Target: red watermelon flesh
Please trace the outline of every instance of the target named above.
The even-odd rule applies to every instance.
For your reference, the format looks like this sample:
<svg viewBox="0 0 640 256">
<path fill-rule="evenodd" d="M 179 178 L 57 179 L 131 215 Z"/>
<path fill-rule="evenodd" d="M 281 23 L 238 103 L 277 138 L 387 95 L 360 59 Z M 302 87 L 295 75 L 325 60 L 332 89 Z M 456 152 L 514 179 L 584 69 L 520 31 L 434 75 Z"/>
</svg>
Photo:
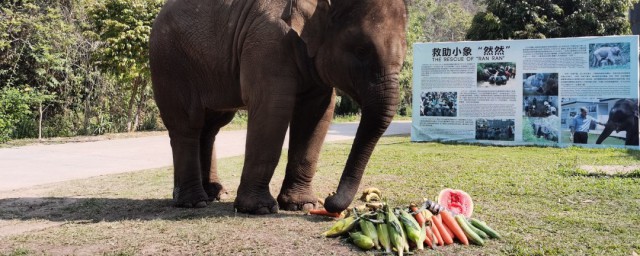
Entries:
<svg viewBox="0 0 640 256">
<path fill-rule="evenodd" d="M 470 195 L 462 190 L 458 190 L 447 188 L 441 191 L 438 197 L 438 204 L 439 204 L 455 214 L 462 214 L 468 218 L 472 215 L 474 206 Z"/>
</svg>

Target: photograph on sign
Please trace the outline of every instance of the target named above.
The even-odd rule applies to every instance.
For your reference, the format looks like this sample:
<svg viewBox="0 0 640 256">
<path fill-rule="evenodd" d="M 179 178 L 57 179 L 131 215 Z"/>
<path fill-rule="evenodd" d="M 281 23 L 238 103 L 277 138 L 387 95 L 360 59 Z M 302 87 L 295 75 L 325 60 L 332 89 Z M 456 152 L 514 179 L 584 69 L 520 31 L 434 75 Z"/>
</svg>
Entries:
<svg viewBox="0 0 640 256">
<path fill-rule="evenodd" d="M 638 99 L 634 98 L 562 98 L 562 131 L 563 143 L 581 144 L 626 145 L 638 145 Z"/>
<path fill-rule="evenodd" d="M 457 92 L 422 92 L 421 97 L 420 116 L 434 116 L 453 117 L 457 117 Z"/>
<path fill-rule="evenodd" d="M 516 64 L 513 62 L 491 62 L 489 63 L 478 63 L 477 68 L 477 84 L 479 88 L 496 87 L 501 86 L 506 87 L 515 86 L 515 80 Z"/>
<path fill-rule="evenodd" d="M 523 103 L 523 116 L 528 117 L 547 117 L 553 114 L 557 115 L 558 107 L 558 96 L 524 96 Z"/>
<path fill-rule="evenodd" d="M 476 140 L 486 140 L 509 141 L 514 141 L 514 134 L 515 119 L 476 119 Z"/>
<path fill-rule="evenodd" d="M 590 44 L 589 47 L 590 58 L 589 61 L 589 67 L 592 69 L 628 69 L 630 66 L 630 43 L 598 43 L 596 44 Z"/>
<path fill-rule="evenodd" d="M 523 95 L 558 95 L 558 73 L 523 73 Z"/>
</svg>

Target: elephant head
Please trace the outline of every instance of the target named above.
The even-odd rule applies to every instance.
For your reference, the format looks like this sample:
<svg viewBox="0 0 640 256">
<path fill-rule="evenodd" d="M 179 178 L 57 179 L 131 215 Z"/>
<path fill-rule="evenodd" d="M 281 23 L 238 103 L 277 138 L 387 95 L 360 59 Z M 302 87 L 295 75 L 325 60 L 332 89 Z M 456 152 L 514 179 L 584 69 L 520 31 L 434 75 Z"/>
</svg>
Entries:
<svg viewBox="0 0 640 256">
<path fill-rule="evenodd" d="M 310 72 L 320 86 L 325 85 L 337 88 L 345 92 L 360 105 L 362 112 L 361 121 L 336 193 L 325 200 L 325 209 L 336 212 L 346 209 L 355 196 L 366 166 L 377 142 L 392 120 L 395 114 L 399 97 L 399 76 L 406 52 L 406 34 L 407 12 L 403 0 L 291 0 L 290 5 L 291 15 L 284 18 L 304 43 L 304 57 L 309 67 Z"/>
</svg>

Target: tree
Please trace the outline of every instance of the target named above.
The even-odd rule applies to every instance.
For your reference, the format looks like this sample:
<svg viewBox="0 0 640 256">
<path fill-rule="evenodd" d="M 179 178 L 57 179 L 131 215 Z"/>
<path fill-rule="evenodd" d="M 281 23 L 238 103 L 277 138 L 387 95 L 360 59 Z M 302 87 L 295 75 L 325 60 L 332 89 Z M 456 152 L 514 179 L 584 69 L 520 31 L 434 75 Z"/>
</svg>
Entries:
<svg viewBox="0 0 640 256">
<path fill-rule="evenodd" d="M 89 11 L 91 25 L 87 33 L 101 42 L 99 49 L 95 53 L 96 63 L 105 70 L 114 74 L 118 81 L 130 95 L 127 108 L 127 130 L 131 132 L 136 129 L 140 118 L 140 114 L 151 94 L 148 49 L 149 37 L 153 21 L 163 4 L 162 0 L 108 0 L 101 4 L 97 5 Z"/>
<path fill-rule="evenodd" d="M 486 11 L 480 12 L 475 15 L 470 28 L 467 33 L 466 38 L 470 40 L 524 39 L 537 38 L 547 38 L 589 36 L 620 35 L 630 33 L 630 26 L 626 16 L 629 10 L 639 0 L 623 0 L 619 1 L 601 0 L 565 0 L 561 1 L 541 0 L 522 1 L 510 0 L 481 0 L 486 6 Z"/>
<path fill-rule="evenodd" d="M 413 0 L 408 4 L 409 12 L 409 17 L 407 33 L 407 42 L 408 50 L 403 65 L 400 76 L 400 101 L 398 111 L 400 115 L 407 115 L 411 114 L 413 74 L 413 44 L 420 42 L 433 42 L 454 41 L 463 40 L 466 32 L 471 23 L 472 14 L 474 6 L 470 0 L 461 1 Z"/>
</svg>

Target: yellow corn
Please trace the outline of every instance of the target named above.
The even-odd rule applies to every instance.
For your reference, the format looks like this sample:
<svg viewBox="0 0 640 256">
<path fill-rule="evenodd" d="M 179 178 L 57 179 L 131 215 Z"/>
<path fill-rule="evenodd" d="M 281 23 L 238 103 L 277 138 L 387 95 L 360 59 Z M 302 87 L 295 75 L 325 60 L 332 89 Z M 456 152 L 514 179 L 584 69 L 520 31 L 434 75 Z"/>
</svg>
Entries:
<svg viewBox="0 0 640 256">
<path fill-rule="evenodd" d="M 351 216 L 339 220 L 327 231 L 322 234 L 323 235 L 327 237 L 333 237 L 341 235 L 346 233 L 350 231 L 357 223 L 358 222 L 355 216 Z"/>
<path fill-rule="evenodd" d="M 378 223 L 380 224 L 376 224 L 377 233 L 379 242 L 388 254 L 392 252 L 390 239 L 389 237 L 388 226 L 386 223 Z M 384 213 L 380 212 L 377 214 L 378 220 L 385 220 Z"/>
<path fill-rule="evenodd" d="M 414 218 L 409 213 L 402 209 L 401 208 L 399 218 L 400 222 L 404 225 L 406 231 L 406 235 L 408 239 L 414 242 L 417 246 L 417 250 L 424 250 L 424 237 L 422 236 L 423 230 Z"/>
<path fill-rule="evenodd" d="M 406 241 L 406 237 L 403 230 L 402 225 L 398 219 L 389 207 L 385 205 L 386 209 L 386 221 L 388 226 L 389 236 L 391 243 L 397 251 L 399 256 L 402 256 L 406 248 L 408 252 L 408 246 Z"/>
<path fill-rule="evenodd" d="M 375 225 L 370 221 L 364 220 L 360 220 L 359 222 L 362 233 L 370 238 L 373 242 L 376 248 L 376 249 L 380 249 L 379 239 L 377 233 Z"/>
<path fill-rule="evenodd" d="M 363 250 L 368 250 L 374 247 L 374 243 L 372 239 L 369 237 L 360 232 L 352 232 L 354 233 L 349 233 L 350 236 L 353 241 L 353 243 Z"/>
</svg>

